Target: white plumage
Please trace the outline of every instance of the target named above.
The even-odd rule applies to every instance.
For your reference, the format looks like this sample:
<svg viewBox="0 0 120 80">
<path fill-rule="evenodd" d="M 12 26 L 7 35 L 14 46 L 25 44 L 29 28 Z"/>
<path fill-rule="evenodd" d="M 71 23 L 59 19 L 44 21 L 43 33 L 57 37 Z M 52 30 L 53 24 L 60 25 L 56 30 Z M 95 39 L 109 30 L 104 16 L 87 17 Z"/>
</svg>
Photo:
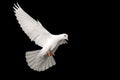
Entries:
<svg viewBox="0 0 120 80">
<path fill-rule="evenodd" d="M 14 8 L 15 15 L 17 19 L 19 24 L 20 24 L 20 26 L 25 33 L 27 34 L 29 38 L 37 44 L 37 45 L 42 47 L 42 49 L 40 50 L 30 51 L 26 52 L 26 60 L 30 68 L 37 71 L 43 71 L 51 67 L 56 64 L 56 63 L 52 55 L 54 55 L 55 52 L 59 46 L 59 45 L 67 43 L 66 42 L 67 39 L 68 41 L 68 35 L 66 34 L 54 35 L 49 32 L 44 28 L 40 22 L 35 20 L 30 16 L 20 7 L 18 3 L 16 4 L 18 5 L 14 5 L 13 9 Z"/>
</svg>

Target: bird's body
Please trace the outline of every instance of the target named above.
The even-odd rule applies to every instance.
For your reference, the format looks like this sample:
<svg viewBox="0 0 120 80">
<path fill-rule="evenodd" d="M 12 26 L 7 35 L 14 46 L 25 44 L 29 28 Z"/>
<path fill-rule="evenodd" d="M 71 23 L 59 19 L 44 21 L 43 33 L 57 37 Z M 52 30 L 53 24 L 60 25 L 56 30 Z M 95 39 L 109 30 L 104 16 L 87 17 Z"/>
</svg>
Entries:
<svg viewBox="0 0 120 80">
<path fill-rule="evenodd" d="M 33 42 L 34 40 L 37 45 L 42 47 L 42 49 L 41 50 L 31 51 L 26 52 L 26 60 L 30 68 L 35 70 L 38 71 L 43 71 L 51 67 L 56 64 L 55 60 L 54 60 L 53 56 L 55 52 L 59 46 L 66 43 L 66 40 L 68 40 L 68 35 L 66 34 L 54 35 L 49 32 L 44 28 L 40 22 L 35 20 L 30 16 L 20 7 L 18 3 L 16 3 L 18 4 L 13 7 L 15 11 L 14 12 L 19 24 L 20 24 L 20 26 L 22 29 L 29 37 Z"/>
</svg>

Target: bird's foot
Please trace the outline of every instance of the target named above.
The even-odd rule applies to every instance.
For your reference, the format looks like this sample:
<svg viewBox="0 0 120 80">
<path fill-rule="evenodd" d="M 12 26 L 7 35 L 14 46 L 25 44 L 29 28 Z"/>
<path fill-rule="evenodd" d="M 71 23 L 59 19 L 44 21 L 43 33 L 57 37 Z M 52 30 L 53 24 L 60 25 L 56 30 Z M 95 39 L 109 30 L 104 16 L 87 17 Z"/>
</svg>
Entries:
<svg viewBox="0 0 120 80">
<path fill-rule="evenodd" d="M 49 50 L 47 53 L 48 56 L 52 56 L 52 54 Z"/>
</svg>

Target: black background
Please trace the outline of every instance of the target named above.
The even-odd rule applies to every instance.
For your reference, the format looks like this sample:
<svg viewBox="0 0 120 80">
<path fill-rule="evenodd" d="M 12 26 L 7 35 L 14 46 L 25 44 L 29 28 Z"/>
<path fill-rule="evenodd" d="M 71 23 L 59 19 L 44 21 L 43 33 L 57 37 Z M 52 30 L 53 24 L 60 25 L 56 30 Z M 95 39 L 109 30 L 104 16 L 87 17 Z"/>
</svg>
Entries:
<svg viewBox="0 0 120 80">
<path fill-rule="evenodd" d="M 53 1 L 33 0 L 9 0 L 8 3 L 8 19 L 7 36 L 11 37 L 9 39 L 8 37 L 9 42 L 8 43 L 6 43 L 10 45 L 6 46 L 8 52 L 6 57 L 6 61 L 7 65 L 6 72 L 8 72 L 14 75 L 10 77 L 15 77 L 15 75 L 19 76 L 19 78 L 34 79 L 48 78 L 51 79 L 55 78 L 55 79 L 67 77 L 68 78 L 96 78 L 94 77 L 100 78 L 106 76 L 109 67 L 105 66 L 109 63 L 106 59 L 106 52 L 104 51 L 106 48 L 106 44 L 103 45 L 103 42 L 107 36 L 107 33 L 105 36 L 104 34 L 106 30 L 107 20 L 108 19 L 106 11 L 108 10 L 108 9 L 104 7 L 103 9 L 104 4 L 100 5 L 99 2 L 93 3 L 94 2 L 68 1 Z M 56 53 L 55 59 L 57 64 L 49 69 L 43 72 L 38 72 L 34 71 L 28 67 L 28 66 L 25 59 L 25 52 L 31 50 L 40 49 L 40 47 L 35 45 L 33 41 L 32 43 L 24 32 L 23 32 L 14 15 L 13 8 L 12 8 L 14 3 L 15 3 L 18 2 L 23 9 L 32 17 L 35 19 L 38 19 L 47 30 L 54 34 L 67 33 L 69 36 L 69 41 L 67 45 L 63 45 L 59 47 Z M 103 37 L 105 38 L 100 38 Z"/>
</svg>

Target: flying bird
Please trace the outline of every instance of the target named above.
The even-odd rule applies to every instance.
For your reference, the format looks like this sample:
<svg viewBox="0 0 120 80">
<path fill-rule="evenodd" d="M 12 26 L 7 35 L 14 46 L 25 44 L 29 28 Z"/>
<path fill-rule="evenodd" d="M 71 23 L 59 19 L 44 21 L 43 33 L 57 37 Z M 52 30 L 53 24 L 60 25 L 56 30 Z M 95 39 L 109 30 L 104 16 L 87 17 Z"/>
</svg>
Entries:
<svg viewBox="0 0 120 80">
<path fill-rule="evenodd" d="M 22 9 L 18 3 L 15 3 L 13 7 L 16 18 L 22 29 L 31 40 L 32 41 L 34 41 L 36 45 L 40 46 L 41 47 L 43 48 L 39 50 L 29 51 L 27 51 L 25 55 L 26 59 L 26 61 L 29 67 L 34 70 L 37 71 L 44 71 L 55 65 L 56 65 L 56 64 L 55 60 L 53 56 L 55 55 L 55 52 L 60 45 L 65 44 L 67 43 L 68 39 L 68 35 L 65 33 L 57 35 L 52 34 L 42 26 L 42 25 L 39 21 L 34 19 L 30 16 Z"/>
</svg>

